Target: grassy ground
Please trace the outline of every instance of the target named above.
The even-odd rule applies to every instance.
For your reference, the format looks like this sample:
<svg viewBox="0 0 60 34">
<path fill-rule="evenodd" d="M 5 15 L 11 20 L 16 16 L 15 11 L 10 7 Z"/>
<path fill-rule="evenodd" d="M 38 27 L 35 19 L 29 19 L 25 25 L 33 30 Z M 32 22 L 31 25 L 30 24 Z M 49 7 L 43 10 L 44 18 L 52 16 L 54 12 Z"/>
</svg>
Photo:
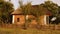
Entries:
<svg viewBox="0 0 60 34">
<path fill-rule="evenodd" d="M 9 28 L 0 28 L 0 34 L 60 34 L 60 31 L 58 30 L 41 30 L 39 29 L 40 30 L 36 29 L 31 29 L 31 28 L 26 30 L 17 28 L 7 29 Z"/>
</svg>

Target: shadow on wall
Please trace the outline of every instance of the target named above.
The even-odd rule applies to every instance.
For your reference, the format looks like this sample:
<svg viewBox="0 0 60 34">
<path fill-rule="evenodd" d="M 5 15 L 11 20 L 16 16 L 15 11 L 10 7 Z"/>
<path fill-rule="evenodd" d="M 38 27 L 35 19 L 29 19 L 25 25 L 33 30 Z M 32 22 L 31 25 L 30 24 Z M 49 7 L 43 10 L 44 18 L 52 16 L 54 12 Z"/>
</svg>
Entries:
<svg viewBox="0 0 60 34">
<path fill-rule="evenodd" d="M 60 22 L 60 18 L 55 17 L 53 16 L 49 16 L 49 23 L 54 24 L 59 24 Z"/>
</svg>

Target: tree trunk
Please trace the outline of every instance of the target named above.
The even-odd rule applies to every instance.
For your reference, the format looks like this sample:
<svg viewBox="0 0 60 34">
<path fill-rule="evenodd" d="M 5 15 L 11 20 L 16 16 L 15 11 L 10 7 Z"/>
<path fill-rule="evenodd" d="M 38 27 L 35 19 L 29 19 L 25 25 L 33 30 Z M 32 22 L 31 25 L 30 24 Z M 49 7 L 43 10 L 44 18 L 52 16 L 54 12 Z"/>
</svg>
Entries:
<svg viewBox="0 0 60 34">
<path fill-rule="evenodd" d="M 27 22 L 28 18 L 26 14 L 25 17 L 24 29 L 27 29 L 27 25 L 28 27 Z"/>
</svg>

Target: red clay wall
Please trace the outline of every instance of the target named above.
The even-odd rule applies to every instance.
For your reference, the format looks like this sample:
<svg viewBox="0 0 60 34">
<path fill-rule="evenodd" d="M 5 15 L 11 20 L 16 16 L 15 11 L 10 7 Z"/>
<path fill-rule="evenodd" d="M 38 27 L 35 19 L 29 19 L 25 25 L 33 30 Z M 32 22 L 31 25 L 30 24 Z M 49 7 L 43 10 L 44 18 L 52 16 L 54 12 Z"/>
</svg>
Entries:
<svg viewBox="0 0 60 34">
<path fill-rule="evenodd" d="M 44 25 L 44 16 L 41 16 L 39 17 L 40 21 L 39 19 L 40 23 L 38 24 L 43 25 Z"/>
<path fill-rule="evenodd" d="M 40 25 L 47 25 L 49 20 L 48 15 L 44 15 L 39 17 L 40 20 L 38 21 L 40 21 Z M 47 20 L 48 18 L 48 22 Z"/>
<path fill-rule="evenodd" d="M 21 24 L 21 25 L 25 23 L 25 16 L 23 15 L 14 15 L 14 24 Z M 40 16 L 39 19 L 40 17 L 39 23 L 40 25 L 44 25 L 44 16 Z M 29 23 L 33 24 L 37 24 L 36 20 L 33 20 Z M 29 14 L 29 18 L 36 18 L 34 16 L 30 15 Z M 17 18 L 21 19 L 19 20 L 21 21 L 17 22 Z"/>
<path fill-rule="evenodd" d="M 22 24 L 26 21 L 25 20 L 23 15 L 14 15 L 14 24 Z M 17 22 L 17 18 L 19 18 L 19 22 Z"/>
</svg>

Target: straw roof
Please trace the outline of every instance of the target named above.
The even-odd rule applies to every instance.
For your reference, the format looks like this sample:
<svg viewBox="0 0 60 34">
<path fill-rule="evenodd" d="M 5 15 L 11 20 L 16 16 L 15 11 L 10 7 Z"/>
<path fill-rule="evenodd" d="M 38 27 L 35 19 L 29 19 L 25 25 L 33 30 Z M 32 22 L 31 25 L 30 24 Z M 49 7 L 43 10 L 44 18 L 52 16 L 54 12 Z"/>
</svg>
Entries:
<svg viewBox="0 0 60 34">
<path fill-rule="evenodd" d="M 19 14 L 23 14 L 22 11 L 22 10 L 23 9 L 20 8 L 16 9 L 13 13 L 12 11 L 12 15 L 16 15 L 15 14 L 17 15 Z"/>
<path fill-rule="evenodd" d="M 13 13 L 12 11 L 12 15 L 23 15 L 24 14 L 21 8 L 17 8 Z M 46 15 L 51 15 L 51 12 L 50 11 L 46 9 Z M 33 5 L 32 8 L 34 8 L 38 7 L 38 5 Z M 31 13 L 27 13 L 30 14 L 31 16 Z"/>
</svg>

